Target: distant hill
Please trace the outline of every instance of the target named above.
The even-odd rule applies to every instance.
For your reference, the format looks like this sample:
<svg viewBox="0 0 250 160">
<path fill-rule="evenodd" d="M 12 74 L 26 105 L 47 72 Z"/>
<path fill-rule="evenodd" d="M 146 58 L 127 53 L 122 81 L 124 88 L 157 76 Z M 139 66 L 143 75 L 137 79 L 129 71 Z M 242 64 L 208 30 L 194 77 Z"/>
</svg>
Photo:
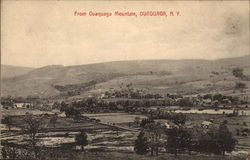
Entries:
<svg viewBox="0 0 250 160">
<path fill-rule="evenodd" d="M 1 79 L 9 78 L 14 77 L 16 77 L 27 73 L 32 70 L 34 69 L 32 68 L 26 67 L 14 66 L 1 64 Z"/>
<path fill-rule="evenodd" d="M 231 72 L 233 68 L 238 67 L 243 68 L 246 74 L 250 74 L 250 56 L 248 56 L 233 58 L 214 60 L 150 60 L 128 61 L 121 61 L 83 65 L 71 66 L 60 66 L 56 65 L 48 66 L 28 71 L 24 74 L 2 80 L 2 95 L 22 96 L 35 95 L 46 97 L 59 95 L 70 96 L 85 96 L 89 94 L 96 94 L 101 93 L 112 88 L 120 88 L 127 84 L 132 83 L 135 88 L 147 89 L 151 92 L 160 92 L 164 93 L 169 92 L 178 92 L 186 94 L 190 94 L 198 92 L 210 92 L 218 90 L 228 90 L 232 88 L 237 79 L 238 78 L 233 77 Z"/>
</svg>

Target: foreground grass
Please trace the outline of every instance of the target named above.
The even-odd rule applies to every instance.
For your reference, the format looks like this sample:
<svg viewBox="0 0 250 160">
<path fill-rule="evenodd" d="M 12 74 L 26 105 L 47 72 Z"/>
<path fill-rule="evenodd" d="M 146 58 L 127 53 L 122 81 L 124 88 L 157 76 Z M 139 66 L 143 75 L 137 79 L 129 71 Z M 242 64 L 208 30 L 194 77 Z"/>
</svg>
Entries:
<svg viewBox="0 0 250 160">
<path fill-rule="evenodd" d="M 68 151 L 60 152 L 57 151 L 53 156 L 53 157 L 47 157 L 42 159 L 46 159 L 48 158 L 48 160 L 54 159 L 55 160 L 245 160 L 246 158 L 247 157 L 218 156 L 211 155 L 213 156 L 197 154 L 195 155 L 182 154 L 175 156 L 171 154 L 166 153 L 158 156 L 159 157 L 153 156 L 148 155 L 150 154 L 144 155 L 138 155 L 134 153 L 130 153 L 110 152 L 81 152 L 77 151 L 67 152 Z"/>
<path fill-rule="evenodd" d="M 76 155 L 76 160 L 78 159 L 82 159 L 83 157 L 89 160 L 95 159 L 96 160 L 136 160 L 238 160 L 243 159 L 245 158 L 230 157 L 214 156 L 198 155 L 180 155 L 176 156 L 168 154 L 161 155 L 157 157 L 153 157 L 148 155 L 141 155 L 131 154 L 113 153 L 105 153 L 107 154 L 99 153 L 94 153 L 94 155 L 91 153 L 92 154 L 84 153 L 82 154 Z"/>
</svg>

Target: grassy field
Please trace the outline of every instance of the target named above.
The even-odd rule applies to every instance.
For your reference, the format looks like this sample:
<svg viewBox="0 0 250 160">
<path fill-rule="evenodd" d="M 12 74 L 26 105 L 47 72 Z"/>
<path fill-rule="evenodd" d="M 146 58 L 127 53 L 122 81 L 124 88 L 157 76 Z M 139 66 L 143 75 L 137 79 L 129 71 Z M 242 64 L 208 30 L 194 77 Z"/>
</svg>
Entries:
<svg viewBox="0 0 250 160">
<path fill-rule="evenodd" d="M 150 154 L 144 155 L 137 155 L 133 153 L 110 152 L 91 152 L 67 151 L 52 151 L 53 154 L 49 154 L 53 157 L 53 160 L 246 160 L 246 156 L 239 157 L 219 156 L 196 155 L 191 155 L 183 154 L 175 156 L 174 155 L 165 153 L 158 156 L 159 157 L 153 156 L 148 155 Z M 43 158 L 44 160 L 48 160 L 52 159 L 46 155 L 45 154 Z"/>
<path fill-rule="evenodd" d="M 48 111 L 41 111 L 37 109 L 31 109 L 23 108 L 20 108 L 16 109 L 1 109 L 2 116 L 3 115 L 7 116 L 6 115 L 14 116 L 21 115 L 26 115 L 24 114 L 28 113 L 35 115 L 38 115 L 47 113 L 49 114 L 53 114 L 52 112 Z"/>
<path fill-rule="evenodd" d="M 146 118 L 147 118 L 147 116 L 139 115 L 134 115 L 123 113 L 108 113 L 104 114 L 84 114 L 84 116 L 89 116 L 87 117 L 99 119 L 102 123 L 117 123 L 117 124 L 121 123 L 125 123 L 134 122 L 135 117 L 140 117 L 141 119 Z"/>
<path fill-rule="evenodd" d="M 143 156 L 134 154 L 125 154 L 119 153 L 115 152 L 117 153 L 94 153 L 84 153 L 78 154 L 73 158 L 76 160 L 80 159 L 79 160 L 83 158 L 89 160 L 95 159 L 96 160 L 137 160 L 245 160 L 246 157 L 230 157 L 214 156 L 208 157 L 210 156 L 202 155 L 177 155 L 176 157 L 173 155 L 167 154 L 163 154 L 157 157 L 153 157 L 148 155 Z"/>
</svg>

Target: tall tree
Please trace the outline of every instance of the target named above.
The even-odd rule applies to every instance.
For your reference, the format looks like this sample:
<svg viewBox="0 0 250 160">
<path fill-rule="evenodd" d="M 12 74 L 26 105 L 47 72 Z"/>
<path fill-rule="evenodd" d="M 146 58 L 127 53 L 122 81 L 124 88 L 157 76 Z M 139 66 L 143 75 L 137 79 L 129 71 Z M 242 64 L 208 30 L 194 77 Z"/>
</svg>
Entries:
<svg viewBox="0 0 250 160">
<path fill-rule="evenodd" d="M 211 154 L 211 153 L 221 155 L 225 155 L 225 152 L 232 152 L 237 142 L 232 135 L 232 134 L 227 127 L 225 123 L 222 123 L 219 128 L 216 127 L 210 128 L 208 132 L 201 135 L 199 139 L 199 147 L 198 149 L 199 151 Z"/>
<path fill-rule="evenodd" d="M 9 131 L 11 130 L 11 127 L 13 124 L 12 118 L 9 116 L 5 117 L 3 120 L 2 118 L 2 123 L 6 125 L 7 126 Z"/>
<path fill-rule="evenodd" d="M 147 137 L 145 137 L 145 133 L 142 131 L 141 131 L 138 136 L 135 142 L 135 144 L 134 149 L 136 153 L 142 155 L 148 153 L 149 146 L 148 144 Z"/>
<path fill-rule="evenodd" d="M 81 118 L 80 112 L 75 112 L 73 116 L 73 120 L 76 122 L 79 122 Z"/>
<path fill-rule="evenodd" d="M 55 129 L 55 125 L 58 118 L 58 114 L 57 116 L 56 112 L 50 120 L 50 122 L 53 126 Z"/>
<path fill-rule="evenodd" d="M 188 130 L 182 127 L 175 127 L 168 129 L 167 134 L 167 143 L 166 148 L 171 152 L 169 153 L 174 153 L 176 156 L 179 151 L 184 151 L 184 150 L 189 148 L 189 144 L 191 143 L 192 137 Z"/>
<path fill-rule="evenodd" d="M 32 115 L 26 115 L 24 119 L 25 125 L 24 123 L 23 131 L 29 135 L 30 136 L 32 145 L 35 146 L 37 141 L 36 136 L 43 128 L 44 127 L 43 124 L 44 124 L 43 117 L 36 117 Z"/>
<path fill-rule="evenodd" d="M 218 132 L 218 141 L 220 148 L 221 151 L 224 156 L 225 154 L 225 152 L 232 152 L 235 147 L 237 141 L 236 140 L 232 135 L 232 134 L 227 127 L 226 124 L 221 124 L 223 125 L 220 125 Z"/>
<path fill-rule="evenodd" d="M 158 156 L 159 148 L 161 146 L 162 146 L 161 135 L 164 133 L 165 129 L 160 123 L 156 123 L 152 122 L 145 125 L 145 127 L 147 132 L 149 136 L 149 145 L 151 152 L 152 157 L 153 156 L 155 151 L 156 155 L 157 156 Z"/>
<path fill-rule="evenodd" d="M 85 131 L 81 131 L 81 133 L 77 135 L 76 134 L 75 140 L 76 144 L 80 145 L 81 146 L 81 150 L 84 151 L 84 146 L 88 145 L 87 135 Z"/>
<path fill-rule="evenodd" d="M 139 125 L 140 121 L 140 117 L 135 117 L 134 122 L 137 126 Z"/>
<path fill-rule="evenodd" d="M 184 125 L 186 121 L 186 115 L 185 115 L 181 113 L 177 113 L 179 114 L 175 114 L 173 117 L 173 123 L 179 126 L 180 125 Z"/>
</svg>

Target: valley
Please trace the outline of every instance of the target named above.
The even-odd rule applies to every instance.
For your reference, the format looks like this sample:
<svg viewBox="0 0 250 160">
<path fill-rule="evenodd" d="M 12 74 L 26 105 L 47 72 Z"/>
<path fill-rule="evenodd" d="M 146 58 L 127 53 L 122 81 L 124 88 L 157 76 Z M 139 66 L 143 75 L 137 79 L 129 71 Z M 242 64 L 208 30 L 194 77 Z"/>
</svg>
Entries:
<svg viewBox="0 0 250 160">
<path fill-rule="evenodd" d="M 19 75 L 9 74 L 10 77 L 6 76 L 7 72 L 3 71 L 1 85 L 1 99 L 2 115 L 1 134 L 2 154 L 7 157 L 15 156 L 32 159 L 61 159 L 62 157 L 70 159 L 70 155 L 78 160 L 83 155 L 93 159 L 106 159 L 110 158 L 121 159 L 174 159 L 178 157 L 182 159 L 199 158 L 211 160 L 236 160 L 245 159 L 249 153 L 250 115 L 250 83 L 249 79 L 250 71 L 249 56 L 216 60 L 156 60 L 112 62 L 75 66 L 60 66 L 54 65 L 30 70 Z M 145 144 L 146 148 L 143 154 L 139 153 L 136 147 L 138 140 L 144 141 L 137 145 Z M 79 136 L 87 138 L 78 140 Z M 172 141 L 179 138 L 181 142 Z"/>
</svg>

